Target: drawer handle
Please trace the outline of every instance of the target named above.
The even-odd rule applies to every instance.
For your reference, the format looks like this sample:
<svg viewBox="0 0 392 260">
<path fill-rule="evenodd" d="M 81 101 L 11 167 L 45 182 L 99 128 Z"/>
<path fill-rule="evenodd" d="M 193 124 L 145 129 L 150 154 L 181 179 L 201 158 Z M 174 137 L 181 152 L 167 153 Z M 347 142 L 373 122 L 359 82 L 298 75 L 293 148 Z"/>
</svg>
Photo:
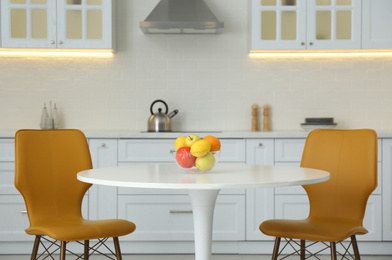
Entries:
<svg viewBox="0 0 392 260">
<path fill-rule="evenodd" d="M 27 210 L 23 210 L 22 212 L 21 210 L 21 214 L 27 214 Z"/>
<path fill-rule="evenodd" d="M 259 143 L 258 146 L 261 147 L 263 146 L 263 143 Z"/>
<path fill-rule="evenodd" d="M 191 214 L 194 212 L 191 210 L 170 210 L 169 212 L 172 214 Z"/>
</svg>

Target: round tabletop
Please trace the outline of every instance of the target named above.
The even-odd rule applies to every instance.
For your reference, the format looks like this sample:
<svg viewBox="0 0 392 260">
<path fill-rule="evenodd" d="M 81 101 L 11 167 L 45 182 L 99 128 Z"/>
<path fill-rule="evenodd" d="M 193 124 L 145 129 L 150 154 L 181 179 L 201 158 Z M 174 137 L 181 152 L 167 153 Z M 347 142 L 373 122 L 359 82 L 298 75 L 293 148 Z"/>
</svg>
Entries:
<svg viewBox="0 0 392 260">
<path fill-rule="evenodd" d="M 161 189 L 233 189 L 289 186 L 311 184 L 325 181 L 329 179 L 329 173 L 321 170 L 291 166 L 261 165 L 237 164 L 222 163 L 215 166 L 211 171 L 205 172 L 189 172 L 179 168 L 176 164 L 137 164 L 125 166 L 102 168 L 87 170 L 78 173 L 77 177 L 80 181 L 95 184 L 124 187 Z"/>
</svg>

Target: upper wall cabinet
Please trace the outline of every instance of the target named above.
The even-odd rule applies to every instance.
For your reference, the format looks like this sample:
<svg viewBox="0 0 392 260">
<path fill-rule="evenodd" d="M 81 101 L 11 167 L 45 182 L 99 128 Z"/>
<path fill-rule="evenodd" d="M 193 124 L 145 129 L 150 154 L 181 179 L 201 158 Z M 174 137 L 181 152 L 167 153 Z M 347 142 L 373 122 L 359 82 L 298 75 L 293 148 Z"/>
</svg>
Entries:
<svg viewBox="0 0 392 260">
<path fill-rule="evenodd" d="M 357 49 L 361 47 L 361 0 L 311 0 L 307 1 L 303 0 L 252 0 L 252 32 L 251 49 L 256 50 L 281 50 L 290 49 L 294 50 L 317 49 Z"/>
<path fill-rule="evenodd" d="M 392 20 L 392 0 L 363 0 L 363 15 L 362 24 L 363 30 L 362 37 L 362 48 L 367 49 L 392 49 L 392 32 L 391 28 Z"/>
<path fill-rule="evenodd" d="M 113 31 L 112 28 L 112 0 L 63 0 L 59 1 L 49 0 L 1 0 L 2 47 L 44 48 L 56 48 L 113 49 L 112 36 Z"/>
</svg>

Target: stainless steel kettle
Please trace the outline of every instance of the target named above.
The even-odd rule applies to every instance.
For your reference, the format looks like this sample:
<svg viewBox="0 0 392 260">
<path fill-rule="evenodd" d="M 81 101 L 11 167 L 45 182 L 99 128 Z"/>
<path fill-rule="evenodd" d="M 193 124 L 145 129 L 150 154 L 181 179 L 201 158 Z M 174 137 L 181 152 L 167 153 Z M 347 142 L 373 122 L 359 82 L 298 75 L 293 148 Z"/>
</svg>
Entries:
<svg viewBox="0 0 392 260">
<path fill-rule="evenodd" d="M 178 110 L 177 109 L 173 111 L 168 114 L 168 107 L 166 103 L 162 100 L 156 100 L 151 104 L 150 111 L 151 111 L 151 115 L 149 119 L 148 120 L 148 132 L 169 132 L 171 131 L 171 127 L 170 118 L 174 117 L 178 112 Z M 153 112 L 153 107 L 157 102 L 163 103 L 165 107 L 165 112 L 162 112 L 162 108 L 158 108 L 158 112 L 156 113 Z"/>
</svg>

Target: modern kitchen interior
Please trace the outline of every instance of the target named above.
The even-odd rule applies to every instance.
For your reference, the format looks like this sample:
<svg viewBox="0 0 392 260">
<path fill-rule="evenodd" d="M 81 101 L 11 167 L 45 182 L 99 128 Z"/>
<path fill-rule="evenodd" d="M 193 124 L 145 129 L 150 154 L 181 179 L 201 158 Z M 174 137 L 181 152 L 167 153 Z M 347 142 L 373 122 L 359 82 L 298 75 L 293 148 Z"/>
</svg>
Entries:
<svg viewBox="0 0 392 260">
<path fill-rule="evenodd" d="M 0 81 L 0 211 L 5 218 L 0 225 L 0 259 L 29 259 L 35 238 L 24 233 L 29 223 L 23 198 L 14 186 L 15 160 L 15 133 L 21 129 L 79 129 L 86 135 L 94 168 L 120 167 L 138 164 L 175 164 L 171 151 L 177 138 L 194 134 L 200 137 L 215 136 L 222 142 L 219 164 L 232 163 L 299 167 L 308 132 L 318 128 L 337 129 L 373 129 L 377 134 L 377 187 L 369 197 L 363 222 L 368 234 L 356 237 L 362 259 L 391 259 L 392 253 L 392 93 L 392 3 L 387 0 L 84 0 L 1 0 Z M 126 219 L 135 223 L 136 231 L 119 239 L 124 259 L 195 259 L 193 222 L 188 193 L 183 190 L 147 189 L 94 185 L 83 198 L 82 213 L 88 219 Z M 277 218 L 306 218 L 309 212 L 307 195 L 300 186 L 221 190 L 216 202 L 213 226 L 211 259 L 271 259 L 275 239 L 260 232 L 259 225 L 265 220 Z M 192 10 L 205 5 L 216 20 L 204 22 L 205 28 L 198 28 L 197 21 L 181 29 L 177 20 L 187 16 L 183 4 Z M 322 259 L 330 259 L 328 250 L 322 254 Z M 152 19 L 165 19 L 161 24 Z M 90 259 L 102 259 L 92 255 Z"/>
</svg>

